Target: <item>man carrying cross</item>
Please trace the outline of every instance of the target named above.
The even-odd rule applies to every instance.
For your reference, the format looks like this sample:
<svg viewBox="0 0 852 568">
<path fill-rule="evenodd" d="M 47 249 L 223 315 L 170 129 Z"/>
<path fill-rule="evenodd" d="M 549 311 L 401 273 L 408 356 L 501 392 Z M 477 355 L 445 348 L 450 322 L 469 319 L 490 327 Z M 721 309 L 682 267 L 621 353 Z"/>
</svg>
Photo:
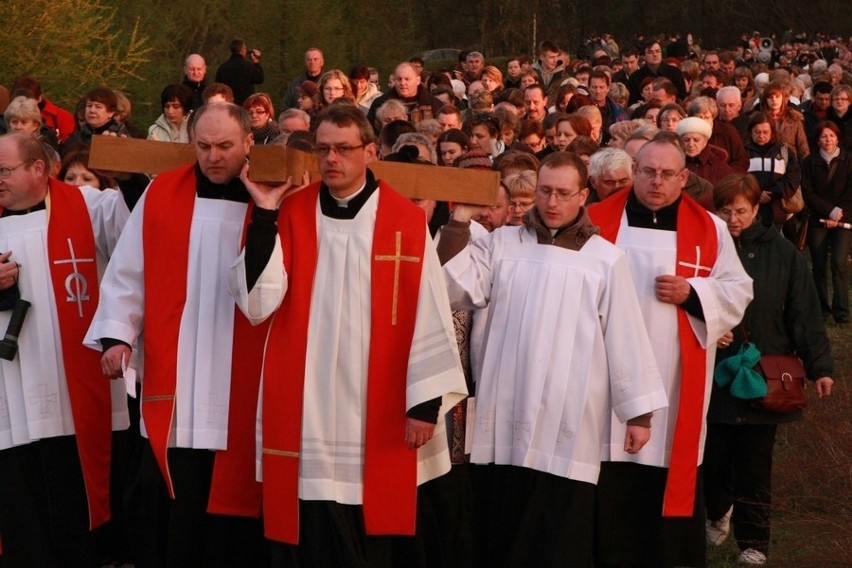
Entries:
<svg viewBox="0 0 852 568">
<path fill-rule="evenodd" d="M 252 326 L 237 309 L 227 289 L 227 273 L 240 252 L 251 199 L 239 178 L 252 142 L 248 112 L 231 103 L 215 103 L 202 106 L 196 113 L 193 131 L 196 161 L 157 175 L 135 208 L 105 274 L 99 306 L 86 337 L 87 346 L 103 350 L 102 369 L 110 377 L 123 377 L 131 363 L 131 348 L 138 345 L 141 356 L 141 428 L 146 439 L 129 498 L 137 566 L 256 566 L 266 562 L 260 515 L 261 496 L 253 465 L 254 427 L 264 330 Z"/>
<path fill-rule="evenodd" d="M 655 435 L 639 455 L 621 452 L 624 427 L 613 415 L 611 439 L 604 449 L 604 459 L 598 488 L 598 565 L 689 566 L 704 565 L 704 511 L 700 469 L 703 455 L 704 425 L 712 380 L 716 341 L 729 329 L 738 325 L 752 296 L 752 282 L 743 269 L 725 225 L 681 191 L 688 177 L 684 154 L 676 139 L 660 134 L 641 148 L 636 158 L 633 187 L 614 194 L 589 209 L 590 218 L 601 227 L 601 235 L 626 252 L 655 357 L 668 393 L 669 409 L 654 413 L 651 423 Z"/>
<path fill-rule="evenodd" d="M 100 378 L 99 354 L 82 347 L 82 339 L 96 310 L 99 293 L 99 276 L 111 254 L 130 212 L 117 190 L 71 186 L 48 177 L 49 161 L 40 142 L 28 136 L 9 134 L 0 138 L 0 329 L 5 332 L 18 299 L 32 303 L 18 338 L 5 337 L 3 347 L 16 342 L 18 352 L 0 365 L 0 539 L 3 549 L 2 566 L 97 566 L 90 530 L 109 520 L 111 429 L 126 429 L 129 424 L 123 386 Z"/>
<path fill-rule="evenodd" d="M 466 394 L 446 292 L 423 210 L 374 177 L 367 167 L 377 154 L 372 127 L 357 107 L 331 106 L 318 117 L 316 153 L 322 180 L 281 201 L 290 184 L 273 187 L 254 184 L 242 175 L 256 205 L 243 255 L 231 274 L 231 288 L 241 308 L 253 322 L 261 322 L 277 310 L 271 324 L 264 361 L 259 458 L 261 463 L 265 533 L 272 542 L 273 566 L 374 566 L 413 565 L 391 553 L 410 544 L 388 535 L 414 535 L 421 522 L 417 515 L 417 485 L 449 471 L 450 461 L 441 416 Z"/>
</svg>

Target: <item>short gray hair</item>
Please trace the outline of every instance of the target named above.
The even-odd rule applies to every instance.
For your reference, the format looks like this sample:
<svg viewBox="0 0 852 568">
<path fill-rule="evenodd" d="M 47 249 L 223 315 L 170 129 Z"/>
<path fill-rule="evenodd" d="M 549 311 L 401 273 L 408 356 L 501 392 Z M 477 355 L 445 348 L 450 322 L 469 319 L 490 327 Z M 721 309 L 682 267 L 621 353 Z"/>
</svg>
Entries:
<svg viewBox="0 0 852 568">
<path fill-rule="evenodd" d="M 689 105 L 687 111 L 690 116 L 695 116 L 700 113 L 709 112 L 715 119 L 718 115 L 718 108 L 714 99 L 706 96 L 698 96 Z"/>
<path fill-rule="evenodd" d="M 299 118 L 304 122 L 306 129 L 309 129 L 311 119 L 307 112 L 300 109 L 292 108 L 285 110 L 280 114 L 277 121 L 280 123 L 285 120 L 291 118 Z"/>
<path fill-rule="evenodd" d="M 591 156 L 588 167 L 588 172 L 590 177 L 596 180 L 605 174 L 623 171 L 627 172 L 631 180 L 633 176 L 633 160 L 629 154 L 623 150 L 615 148 L 605 148 L 596 152 Z"/>
<path fill-rule="evenodd" d="M 409 132 L 401 135 L 399 137 L 392 147 L 392 152 L 398 152 L 404 145 L 422 145 L 429 150 L 430 158 L 430 162 L 437 164 L 437 155 L 435 147 L 428 135 L 420 132 Z"/>
<path fill-rule="evenodd" d="M 42 116 L 35 99 L 23 96 L 16 96 L 7 106 L 3 115 L 8 125 L 9 121 L 13 119 L 25 120 L 29 120 L 41 125 L 43 124 Z"/>
<path fill-rule="evenodd" d="M 718 102 L 723 95 L 729 94 L 736 95 L 736 97 L 741 98 L 742 96 L 740 91 L 738 87 L 734 86 L 724 86 L 717 91 L 716 95 L 716 99 Z"/>
<path fill-rule="evenodd" d="M 396 111 L 401 113 L 407 116 L 407 108 L 403 103 L 396 99 L 389 99 L 382 103 L 376 111 L 376 117 L 380 122 L 383 121 L 384 117 Z"/>
</svg>

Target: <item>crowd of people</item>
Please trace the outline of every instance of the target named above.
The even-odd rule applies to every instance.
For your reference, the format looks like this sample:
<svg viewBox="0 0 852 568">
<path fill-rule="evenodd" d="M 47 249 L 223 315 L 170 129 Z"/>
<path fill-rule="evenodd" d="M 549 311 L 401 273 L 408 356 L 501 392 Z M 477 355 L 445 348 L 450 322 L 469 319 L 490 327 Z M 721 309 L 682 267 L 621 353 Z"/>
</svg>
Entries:
<svg viewBox="0 0 852 568">
<path fill-rule="evenodd" d="M 0 368 L 0 567 L 35 566 L 598 566 L 705 566 L 707 548 L 735 538 L 742 565 L 764 565 L 770 553 L 772 451 L 778 426 L 802 417 L 763 410 L 719 378 L 718 365 L 745 365 L 744 350 L 799 356 L 819 398 L 831 395 L 833 366 L 825 322 L 849 325 L 848 259 L 852 245 L 852 44 L 841 38 L 792 36 L 773 42 L 756 34 L 725 50 L 703 49 L 684 36 L 621 43 L 609 34 L 587 41 L 585 58 L 574 59 L 553 41 L 541 41 L 534 57 L 511 57 L 503 71 L 478 51 L 461 51 L 456 66 L 427 71 L 419 57 L 397 64 L 384 90 L 375 69 L 359 63 L 347 71 L 327 68 L 321 48 L 306 49 L 303 69 L 280 97 L 254 90 L 265 81 L 260 52 L 238 38 L 210 82 L 204 57 L 192 53 L 184 61 L 184 79 L 161 90 L 161 114 L 146 131 L 133 125 L 129 98 L 104 86 L 91 89 L 70 113 L 45 98 L 38 78 L 23 76 L 0 96 L 0 329 L 7 329 Z M 491 206 L 405 199 L 367 167 L 378 160 L 500 172 L 500 183 Z M 103 134 L 193 145 L 193 163 L 152 176 L 90 168 L 90 141 Z M 322 181 L 251 182 L 248 150 L 258 144 L 280 145 L 314 154 Z"/>
</svg>

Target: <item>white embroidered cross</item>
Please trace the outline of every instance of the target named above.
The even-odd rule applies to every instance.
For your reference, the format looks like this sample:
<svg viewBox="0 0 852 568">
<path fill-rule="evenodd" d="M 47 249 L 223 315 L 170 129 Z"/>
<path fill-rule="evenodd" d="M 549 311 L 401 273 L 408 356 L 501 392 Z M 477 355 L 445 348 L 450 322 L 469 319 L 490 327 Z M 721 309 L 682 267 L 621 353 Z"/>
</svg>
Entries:
<svg viewBox="0 0 852 568">
<path fill-rule="evenodd" d="M 199 406 L 202 409 L 206 409 L 207 414 L 206 421 L 208 424 L 216 422 L 216 419 L 226 410 L 226 406 L 223 402 L 218 402 L 219 397 L 219 393 L 212 391 L 208 392 L 208 399 L 207 403 L 200 403 Z"/>
<path fill-rule="evenodd" d="M 69 237 L 67 241 L 70 253 L 70 258 L 68 259 L 54 261 L 54 264 L 71 264 L 73 272 L 66 277 L 65 282 L 65 287 L 68 294 L 66 301 L 72 302 L 76 302 L 78 306 L 78 313 L 81 318 L 83 317 L 83 311 L 82 302 L 91 299 L 87 292 L 88 283 L 84 275 L 78 272 L 78 263 L 91 262 L 95 262 L 94 258 L 77 258 L 75 254 L 72 242 Z"/>
<path fill-rule="evenodd" d="M 696 259 L 694 264 L 681 261 L 677 262 L 679 266 L 683 266 L 686 268 L 694 269 L 693 277 L 699 277 L 699 271 L 703 270 L 707 271 L 707 275 L 709 275 L 712 267 L 703 266 L 700 264 L 701 260 L 701 255 L 700 246 L 696 246 Z"/>
<path fill-rule="evenodd" d="M 58 404 L 58 397 L 57 393 L 48 393 L 48 389 L 47 384 L 38 384 L 38 394 L 29 396 L 29 404 L 39 404 L 39 414 L 44 416 L 51 413 L 50 404 Z"/>
<path fill-rule="evenodd" d="M 573 438 L 573 431 L 570 430 L 566 422 L 560 422 L 560 426 L 559 433 L 557 439 L 557 443 L 565 443 Z"/>
<path fill-rule="evenodd" d="M 480 423 L 483 427 L 485 432 L 493 432 L 495 423 L 494 413 L 491 411 L 489 411 L 481 414 L 479 419 Z"/>
<path fill-rule="evenodd" d="M 518 441 L 523 441 L 524 437 L 523 432 L 531 432 L 531 422 L 527 421 L 516 420 L 514 423 L 514 429 L 516 433 L 515 440 Z"/>
</svg>

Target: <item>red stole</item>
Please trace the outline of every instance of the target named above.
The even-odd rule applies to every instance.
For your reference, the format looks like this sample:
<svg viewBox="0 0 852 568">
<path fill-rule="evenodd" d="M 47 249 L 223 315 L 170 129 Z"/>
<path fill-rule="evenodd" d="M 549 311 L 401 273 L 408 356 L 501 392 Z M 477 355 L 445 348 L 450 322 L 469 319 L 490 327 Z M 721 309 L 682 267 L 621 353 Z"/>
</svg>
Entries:
<svg viewBox="0 0 852 568">
<path fill-rule="evenodd" d="M 672 452 L 663 504 L 663 517 L 688 517 L 693 515 L 700 436 L 704 418 L 704 401 L 706 381 L 706 350 L 702 348 L 691 328 L 686 310 L 677 309 L 681 360 L 681 386 L 672 447 Z M 677 213 L 677 229 L 676 274 L 687 278 L 708 277 L 717 257 L 718 238 L 715 225 L 706 210 L 684 192 Z M 632 190 L 626 188 L 589 208 L 589 214 L 593 222 L 601 227 L 601 235 L 612 243 L 616 242 L 628 196 Z"/>
<path fill-rule="evenodd" d="M 94 316 L 99 300 L 99 282 L 96 245 L 88 208 L 80 189 L 49 177 L 49 186 L 46 200 L 48 220 L 47 233 L 47 253 L 60 334 L 62 355 L 82 472 L 87 495 L 90 528 L 94 529 L 110 519 L 110 507 L 109 496 L 112 414 L 110 381 L 102 375 L 99 354 L 84 346 L 82 341 Z"/>
<path fill-rule="evenodd" d="M 147 190 L 143 228 L 145 311 L 145 375 L 143 379 L 142 414 L 153 451 L 165 479 L 170 495 L 175 498 L 168 465 L 167 453 L 175 407 L 179 330 L 186 299 L 190 233 L 196 196 L 195 163 L 159 175 Z M 231 382 L 228 424 L 228 449 L 216 452 L 208 510 L 212 513 L 257 517 L 260 513 L 260 485 L 255 480 L 254 456 L 255 446 L 255 417 L 264 339 L 267 326 L 252 327 L 239 310 L 235 308 Z M 245 219 L 250 218 L 250 205 Z"/>
<path fill-rule="evenodd" d="M 365 440 L 363 507 L 366 533 L 414 535 L 417 485 L 417 451 L 407 449 L 404 441 L 407 367 L 416 316 L 426 234 L 423 211 L 381 182 L 371 257 L 371 319 Z M 299 514 L 298 493 L 301 434 L 308 328 L 317 256 L 316 219 L 319 184 L 315 184 L 284 200 L 279 218 L 279 227 L 289 288 L 271 327 L 265 359 L 263 405 L 263 472 L 265 533 L 269 539 L 297 545 L 299 537 Z"/>
</svg>

